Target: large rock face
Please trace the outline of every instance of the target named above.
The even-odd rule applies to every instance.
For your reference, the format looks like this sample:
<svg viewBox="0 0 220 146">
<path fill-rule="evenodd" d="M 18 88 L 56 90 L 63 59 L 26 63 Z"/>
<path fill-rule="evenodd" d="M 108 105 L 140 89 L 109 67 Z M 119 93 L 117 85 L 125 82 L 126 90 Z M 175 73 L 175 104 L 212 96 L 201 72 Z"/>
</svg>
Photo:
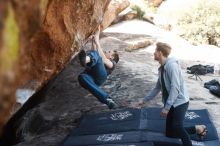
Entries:
<svg viewBox="0 0 220 146">
<path fill-rule="evenodd" d="M 103 19 L 104 19 L 101 25 L 101 28 L 102 30 L 109 26 L 109 24 L 111 24 L 116 18 L 120 12 L 121 12 L 129 6 L 130 4 L 128 0 L 112 0 L 109 5 L 109 7 L 108 7 Z"/>
<path fill-rule="evenodd" d="M 47 13 L 43 24 L 39 31 L 35 34 L 31 40 L 32 46 L 31 51 L 32 63 L 31 70 L 33 74 L 35 80 L 40 84 L 47 80 L 52 76 L 61 70 L 66 63 L 70 60 L 71 56 L 77 53 L 81 48 L 83 44 L 85 39 L 91 35 L 91 33 L 95 31 L 97 27 L 101 22 L 103 15 L 109 1 L 101 1 L 101 3 L 94 1 L 74 1 L 70 0 L 68 1 L 52 1 L 49 3 Z"/>
<path fill-rule="evenodd" d="M 111 11 L 107 11 L 107 9 L 111 0 L 104 0 L 100 1 L 92 0 L 83 1 L 79 0 L 68 0 L 64 1 L 60 0 L 22 0 L 24 1 L 11 0 L 9 6 L 7 0 L 5 0 L 0 2 L 0 10 L 1 14 L 0 21 L 0 52 L 4 46 L 4 41 L 2 44 L 2 39 L 4 28 L 4 20 L 10 10 L 14 14 L 12 18 L 16 20 L 15 24 L 18 29 L 18 33 L 14 34 L 18 37 L 17 52 L 16 56 L 12 64 L 6 72 L 0 72 L 0 86 L 8 94 L 3 94 L 2 89 L 0 93 L 0 104 L 1 108 L 0 115 L 0 132 L 2 127 L 9 117 L 9 113 L 11 112 L 12 106 L 15 102 L 15 91 L 19 88 L 31 88 L 37 92 L 24 105 L 9 121 L 6 126 L 6 128 L 0 141 L 5 138 L 4 142 L 14 143 L 17 138 L 13 137 L 17 132 L 17 127 L 13 126 L 20 124 L 18 121 L 29 109 L 31 109 L 43 101 L 45 97 L 41 95 L 47 88 L 50 80 L 54 78 L 70 61 L 70 60 L 76 56 L 79 50 L 83 48 L 87 38 L 93 33 L 102 22 L 102 29 L 104 29 L 110 25 L 114 19 L 114 16 L 111 19 L 102 21 L 104 16 L 108 16 Z M 126 0 L 126 5 L 122 5 L 125 1 L 112 0 L 113 3 L 117 3 L 119 5 L 113 5 L 115 8 L 114 15 L 115 17 L 129 4 Z M 0 61 L 5 60 L 0 56 Z M 7 138 L 8 134 L 13 136 Z M 0 71 L 3 70 L 0 64 Z M 72 75 L 76 77 L 76 72 Z M 12 57 L 9 54 L 8 58 Z M 5 50 L 10 49 L 6 47 Z"/>
<path fill-rule="evenodd" d="M 3 31 L 3 27 L 4 23 L 3 23 L 6 17 L 7 11 L 8 1 L 6 0 L 1 0 L 0 3 L 0 50 L 2 48 L 3 34 L 2 36 Z"/>
<path fill-rule="evenodd" d="M 9 63 L 6 60 L 7 49 L 4 44 L 4 39 L 5 39 L 3 34 L 5 33 L 4 31 L 5 23 L 8 13 L 8 0 L 1 0 L 0 3 L 0 134 L 1 132 L 2 127 L 9 117 L 10 111 L 15 101 L 14 97 L 10 95 L 14 90 L 12 87 L 13 81 L 13 75 L 10 70 L 12 69 L 9 67 L 7 67 Z M 10 86 L 11 88 L 9 88 Z"/>
<path fill-rule="evenodd" d="M 30 87 L 36 90 L 38 90 L 44 85 L 53 77 L 62 70 L 66 63 L 70 60 L 72 56 L 76 55 L 81 48 L 86 38 L 93 33 L 101 22 L 110 0 L 95 1 L 91 0 L 84 1 L 78 0 L 69 0 L 65 1 L 59 0 L 30 0 L 26 0 L 22 1 L 12 0 L 10 6 L 13 11 L 17 26 L 19 29 L 19 48 L 16 60 L 8 70 L 9 71 L 5 71 L 0 67 L 1 72 L 0 75 L 0 87 L 4 87 L 7 94 L 3 94 L 2 88 L 0 94 L 1 110 L 0 130 L 2 126 L 8 118 L 9 113 L 13 103 L 15 103 L 14 91 L 18 88 L 25 88 Z M 4 25 L 4 20 L 8 11 L 7 2 L 6 0 L 0 2 L 1 17 L 0 30 L 0 46 L 2 46 L 2 40 Z M 4 74 L 8 76 L 12 75 L 10 84 Z M 9 98 L 13 101 L 8 102 Z M 2 101 L 6 101 L 4 105 Z M 1 56 L 0 59 L 4 61 Z"/>
<path fill-rule="evenodd" d="M 149 2 L 153 4 L 154 7 L 159 7 L 164 0 L 148 0 Z"/>
</svg>

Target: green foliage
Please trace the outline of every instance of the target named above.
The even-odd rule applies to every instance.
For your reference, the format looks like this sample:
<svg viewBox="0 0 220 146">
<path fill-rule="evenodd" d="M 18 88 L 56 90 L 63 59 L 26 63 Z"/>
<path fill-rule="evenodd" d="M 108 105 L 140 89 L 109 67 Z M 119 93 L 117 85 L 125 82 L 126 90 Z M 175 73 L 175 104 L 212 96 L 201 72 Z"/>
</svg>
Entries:
<svg viewBox="0 0 220 146">
<path fill-rule="evenodd" d="M 194 44 L 205 43 L 215 45 L 220 47 L 220 18 L 219 20 L 220 12 L 220 1 L 218 0 L 209 0 L 211 1 L 204 0 L 200 0 L 198 4 L 190 9 L 189 11 L 183 13 L 178 21 L 179 26 L 182 31 L 182 36 L 189 41 Z"/>
<path fill-rule="evenodd" d="M 7 70 L 11 68 L 15 61 L 16 61 L 18 52 L 19 45 L 18 32 L 18 27 L 15 20 L 13 11 L 11 7 L 10 6 L 8 13 L 8 15 L 6 19 L 4 28 L 3 37 L 3 44 L 1 60 L 1 64 L 2 68 Z"/>
<path fill-rule="evenodd" d="M 136 11 L 138 19 L 141 19 L 142 21 L 144 14 L 145 16 L 145 12 L 138 6 L 136 5 L 131 8 L 133 9 L 131 10 Z"/>
</svg>

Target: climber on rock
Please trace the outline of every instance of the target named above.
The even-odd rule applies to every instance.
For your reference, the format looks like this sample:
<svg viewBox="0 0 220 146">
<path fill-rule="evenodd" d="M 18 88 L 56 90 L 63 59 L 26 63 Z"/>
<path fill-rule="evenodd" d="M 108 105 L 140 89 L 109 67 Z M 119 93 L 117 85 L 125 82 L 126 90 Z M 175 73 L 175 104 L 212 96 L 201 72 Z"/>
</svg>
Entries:
<svg viewBox="0 0 220 146">
<path fill-rule="evenodd" d="M 119 56 L 117 52 L 112 50 L 108 51 L 109 52 L 104 52 L 99 42 L 100 26 L 92 38 L 95 47 L 92 47 L 92 49 L 86 52 L 83 50 L 79 53 L 79 57 L 80 63 L 86 69 L 81 73 L 79 74 L 78 79 L 79 82 L 82 87 L 86 89 L 90 92 L 101 102 L 107 105 L 109 109 L 112 109 L 116 107 L 116 104 L 109 95 L 109 94 L 104 91 L 99 87 L 107 80 L 107 76 L 115 69 L 115 67 L 119 60 Z"/>
</svg>

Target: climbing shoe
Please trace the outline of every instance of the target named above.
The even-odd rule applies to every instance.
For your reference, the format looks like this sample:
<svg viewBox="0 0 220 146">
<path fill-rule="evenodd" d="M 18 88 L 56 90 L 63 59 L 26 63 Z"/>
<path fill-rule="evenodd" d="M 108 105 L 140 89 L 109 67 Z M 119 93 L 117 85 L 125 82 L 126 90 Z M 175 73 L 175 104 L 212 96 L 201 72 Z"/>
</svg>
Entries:
<svg viewBox="0 0 220 146">
<path fill-rule="evenodd" d="M 114 109 L 116 106 L 116 104 L 112 99 L 108 98 L 107 99 L 107 104 L 109 109 Z"/>
</svg>

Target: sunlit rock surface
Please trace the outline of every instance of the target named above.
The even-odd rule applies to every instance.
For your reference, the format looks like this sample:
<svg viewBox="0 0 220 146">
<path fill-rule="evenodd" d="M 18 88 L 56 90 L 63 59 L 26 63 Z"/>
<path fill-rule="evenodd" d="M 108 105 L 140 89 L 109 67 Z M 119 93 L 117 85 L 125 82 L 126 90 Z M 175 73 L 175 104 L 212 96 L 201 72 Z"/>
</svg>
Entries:
<svg viewBox="0 0 220 146">
<path fill-rule="evenodd" d="M 6 125 L 4 133 L 0 140 L 11 143 L 15 143 L 20 137 L 19 130 L 17 126 L 21 124 L 21 126 L 27 122 L 20 123 L 21 118 L 27 118 L 23 115 L 28 111 L 44 101 L 46 97 L 42 95 L 50 88 L 50 83 L 56 79 L 56 75 L 58 74 L 70 63 L 71 59 L 76 59 L 77 54 L 84 46 L 89 36 L 95 32 L 98 26 L 102 23 L 102 29 L 104 29 L 110 25 L 114 18 L 102 20 L 104 16 L 111 16 L 107 13 L 112 13 L 112 11 L 107 11 L 109 6 L 114 9 L 115 17 L 130 4 L 128 2 L 122 6 L 125 1 L 112 0 L 111 3 L 117 3 L 117 5 L 111 5 L 109 0 L 96 1 L 92 0 L 83 1 L 79 0 L 72 1 L 72 0 L 63 1 L 57 0 L 35 0 L 27 1 L 29 0 L 19 1 L 13 0 L 9 2 L 6 0 L 1 2 L 0 11 L 5 13 L 1 13 L 0 34 L 0 50 L 2 55 L 2 50 L 9 50 L 11 47 L 5 47 L 8 42 L 3 42 L 4 32 L 8 22 L 7 19 L 12 20 L 15 30 L 11 36 L 15 36 L 15 40 L 9 39 L 14 45 L 15 43 L 14 50 L 15 57 L 6 71 L 0 64 L 0 84 L 1 90 L 0 94 L 1 108 L 0 116 L 2 119 L 0 122 L 0 131 L 7 120 L 17 109 L 12 109 L 16 101 L 15 96 L 19 98 L 18 102 L 22 104 L 27 100 L 29 96 L 33 95 L 22 107 L 18 112 L 13 115 Z M 71 77 L 77 78 L 78 72 L 73 72 Z M 0 55 L 0 61 L 4 63 L 4 58 Z M 10 60 L 11 58 L 10 53 L 5 56 Z M 73 66 L 78 71 L 79 71 L 78 67 Z M 38 119 L 33 121 L 38 123 L 39 123 Z"/>
<path fill-rule="evenodd" d="M 3 65 L 5 65 L 5 60 L 3 55 L 0 56 L 1 63 L 0 68 L 0 84 L 1 90 L 0 94 L 1 108 L 0 116 L 3 120 L 0 120 L 0 129 L 9 117 L 9 113 L 15 101 L 15 92 L 17 88 L 30 88 L 36 91 L 40 90 L 49 80 L 61 71 L 74 55 L 76 55 L 82 46 L 86 38 L 90 36 L 101 22 L 110 0 L 96 1 L 90 0 L 86 1 L 74 0 L 76 1 L 69 0 L 65 1 L 53 0 L 50 1 L 46 0 L 30 0 L 19 1 L 13 0 L 9 3 L 5 0 L 1 2 L 0 10 L 1 12 L 0 35 L 0 48 L 1 54 L 10 49 L 3 40 L 6 23 L 6 19 L 10 11 L 13 15 L 12 19 L 16 22 L 16 26 L 18 29 L 18 34 L 14 33 L 18 38 L 17 50 L 13 51 L 17 53 L 14 62 L 10 62 L 6 69 Z M 12 55 L 9 53 L 5 56 L 10 59 Z"/>
</svg>

